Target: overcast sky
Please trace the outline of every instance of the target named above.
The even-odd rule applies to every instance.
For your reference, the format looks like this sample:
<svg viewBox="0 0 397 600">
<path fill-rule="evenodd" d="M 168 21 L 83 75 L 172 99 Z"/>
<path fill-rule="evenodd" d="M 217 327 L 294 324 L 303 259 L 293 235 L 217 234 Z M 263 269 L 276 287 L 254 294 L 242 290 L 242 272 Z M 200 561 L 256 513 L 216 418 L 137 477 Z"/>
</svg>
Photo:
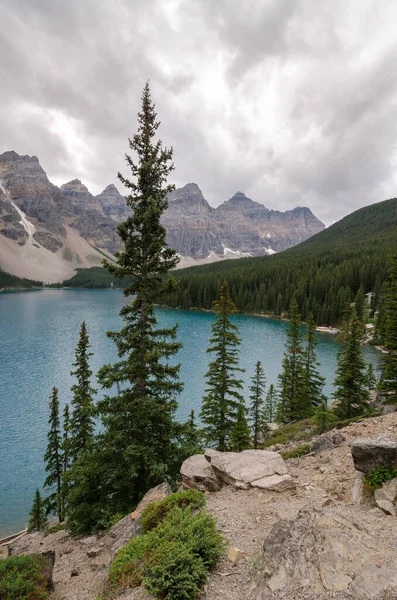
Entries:
<svg viewBox="0 0 397 600">
<path fill-rule="evenodd" d="M 175 171 L 172 178 L 177 187 L 194 180 L 214 207 L 240 190 L 270 208 L 284 210 L 300 205 L 309 206 L 327 225 L 362 206 L 397 195 L 396 155 L 397 131 L 397 1 L 387 0 L 0 0 L 0 152 L 13 149 L 20 154 L 37 155 L 50 180 L 59 185 L 73 178 L 80 178 L 94 194 L 113 182 L 124 192 L 116 177 L 118 169 L 128 174 L 124 159 L 128 138 L 134 134 L 142 87 L 149 78 L 161 125 L 159 134 L 165 144 L 174 148 Z"/>
</svg>

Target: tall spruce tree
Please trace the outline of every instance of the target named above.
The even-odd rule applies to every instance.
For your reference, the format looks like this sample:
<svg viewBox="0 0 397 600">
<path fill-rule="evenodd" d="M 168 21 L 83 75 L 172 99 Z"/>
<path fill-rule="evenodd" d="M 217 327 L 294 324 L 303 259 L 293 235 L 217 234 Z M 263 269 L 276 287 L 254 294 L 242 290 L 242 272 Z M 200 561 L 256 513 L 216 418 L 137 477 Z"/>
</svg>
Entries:
<svg viewBox="0 0 397 600">
<path fill-rule="evenodd" d="M 249 413 L 251 420 L 253 433 L 252 438 L 254 449 L 257 449 L 259 440 L 263 432 L 264 424 L 263 412 L 264 408 L 264 394 L 266 381 L 264 371 L 260 361 L 258 361 L 255 366 L 255 373 L 251 380 L 250 393 L 251 391 L 250 398 L 251 401 L 249 409 Z"/>
<path fill-rule="evenodd" d="M 337 402 L 335 409 L 336 415 L 341 419 L 348 419 L 362 414 L 368 411 L 368 403 L 369 395 L 365 370 L 366 366 L 362 356 L 360 343 L 362 336 L 362 324 L 354 311 L 346 311 L 341 336 L 341 345 L 338 355 L 338 364 L 334 383 L 335 389 L 334 397 Z"/>
<path fill-rule="evenodd" d="M 167 247 L 166 232 L 160 220 L 168 205 L 167 195 L 174 187 L 165 183 L 173 168 L 171 149 L 163 148 L 160 140 L 154 140 L 159 125 L 148 83 L 143 90 L 141 111 L 138 115 L 138 131 L 128 143 L 133 155 L 126 155 L 126 161 L 131 170 L 132 179 L 128 179 L 119 173 L 118 178 L 129 191 L 125 201 L 132 210 L 132 215 L 118 225 L 117 230 L 125 248 L 116 254 L 116 263 L 105 262 L 105 266 L 116 278 L 131 277 L 132 282 L 124 291 L 125 297 L 131 297 L 131 302 L 121 309 L 120 313 L 125 325 L 119 332 L 108 332 L 108 336 L 115 342 L 120 360 L 114 364 L 102 366 L 97 378 L 105 389 L 109 390 L 108 394 L 97 406 L 104 428 L 100 443 L 105 462 L 101 484 L 101 501 L 109 511 L 126 512 L 135 504 L 149 488 L 174 475 L 170 472 L 174 450 L 176 399 L 182 388 L 179 378 L 179 364 L 169 363 L 182 345 L 176 340 L 178 326 L 158 329 L 154 305 L 173 289 L 175 281 L 166 275 L 179 263 L 176 251 Z M 78 501 L 78 493 L 74 492 L 74 502 Z"/>
<path fill-rule="evenodd" d="M 317 359 L 316 352 L 317 340 L 315 331 L 316 327 L 311 311 L 308 316 L 307 326 L 305 338 L 306 346 L 303 354 L 304 364 L 304 398 L 303 409 L 306 414 L 301 416 L 309 417 L 313 415 L 315 410 L 322 402 L 326 401 L 323 390 L 325 383 L 325 378 L 321 376 L 318 370 L 319 363 Z"/>
<path fill-rule="evenodd" d="M 48 441 L 47 448 L 44 457 L 47 476 L 43 486 L 54 489 L 46 499 L 47 513 L 52 512 L 58 516 L 60 523 L 64 520 L 62 497 L 62 479 L 63 473 L 62 450 L 62 440 L 60 428 L 58 392 L 58 388 L 53 387 L 49 405 L 50 411 L 49 421 L 48 422 L 50 427 L 47 435 Z"/>
<path fill-rule="evenodd" d="M 266 395 L 264 407 L 263 412 L 263 418 L 266 423 L 271 423 L 275 421 L 278 410 L 278 403 L 277 392 L 274 384 L 271 384 L 268 391 Z"/>
<path fill-rule="evenodd" d="M 243 386 L 242 380 L 236 377 L 236 372 L 244 372 L 238 365 L 238 347 L 240 343 L 237 325 L 231 322 L 229 317 L 237 311 L 231 298 L 228 285 L 226 281 L 221 286 L 219 300 L 214 302 L 214 309 L 217 316 L 212 328 L 213 335 L 210 339 L 210 345 L 206 352 L 214 354 L 214 360 L 210 362 L 206 375 L 207 379 L 207 387 L 203 398 L 200 416 L 204 426 L 202 432 L 207 444 L 221 451 L 227 450 L 230 446 L 232 432 L 237 419 L 238 408 L 244 401 L 240 391 Z"/>
<path fill-rule="evenodd" d="M 381 392 L 385 393 L 389 402 L 397 403 L 397 255 L 392 258 L 389 273 L 389 280 L 385 297 L 384 305 L 385 323 L 384 345 L 389 352 L 384 355 L 382 363 L 383 370 L 379 388 Z"/>
<path fill-rule="evenodd" d="M 372 363 L 369 363 L 367 367 L 366 374 L 366 376 L 367 386 L 369 390 L 375 390 L 377 385 L 377 379 L 374 368 Z"/>
<path fill-rule="evenodd" d="M 39 531 L 45 528 L 46 524 L 47 524 L 46 515 L 45 503 L 41 496 L 39 489 L 36 489 L 35 495 L 30 514 L 28 525 L 28 532 Z"/>
<path fill-rule="evenodd" d="M 306 387 L 305 366 L 303 350 L 303 336 L 300 327 L 300 317 L 296 300 L 294 299 L 291 303 L 289 311 L 289 318 L 287 332 L 287 340 L 285 345 L 286 349 L 282 364 L 283 369 L 279 377 L 280 386 L 279 391 L 278 420 L 286 423 L 306 417 L 308 412 L 308 404 L 306 394 Z"/>
<path fill-rule="evenodd" d="M 69 437 L 70 433 L 70 417 L 69 406 L 70 405 L 66 404 L 64 409 L 63 416 L 63 428 L 62 451 L 62 489 L 61 493 L 62 509 L 63 515 L 66 516 L 67 499 L 68 491 L 68 477 L 70 466 L 70 441 Z"/>
<path fill-rule="evenodd" d="M 72 366 L 76 368 L 70 373 L 77 378 L 77 383 L 72 386 L 71 390 L 73 393 L 72 402 L 72 412 L 69 427 L 68 454 L 68 458 L 73 462 L 81 453 L 87 449 L 92 441 L 95 427 L 94 414 L 94 396 L 97 392 L 91 385 L 91 381 L 92 371 L 89 366 L 89 359 L 93 354 L 89 351 L 90 345 L 86 324 L 84 321 L 81 326 L 78 344 L 75 353 L 75 361 Z"/>
<path fill-rule="evenodd" d="M 247 421 L 246 414 L 247 410 L 243 403 L 240 403 L 237 409 L 236 420 L 231 433 L 231 447 L 233 451 L 240 452 L 250 447 L 251 438 L 251 434 L 249 426 Z"/>
</svg>

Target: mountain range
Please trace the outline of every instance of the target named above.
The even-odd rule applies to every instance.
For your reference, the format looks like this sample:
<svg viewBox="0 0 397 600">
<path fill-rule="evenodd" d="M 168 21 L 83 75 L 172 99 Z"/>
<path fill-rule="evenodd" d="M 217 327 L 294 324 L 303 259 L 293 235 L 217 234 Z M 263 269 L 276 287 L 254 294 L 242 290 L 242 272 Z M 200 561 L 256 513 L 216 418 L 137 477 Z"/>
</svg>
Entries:
<svg viewBox="0 0 397 600">
<path fill-rule="evenodd" d="M 121 247 L 115 226 L 132 212 L 114 185 L 109 185 L 95 197 L 77 178 L 59 187 L 52 184 L 35 156 L 19 155 L 12 150 L 0 155 L 0 266 L 3 270 L 16 275 L 49 282 L 60 281 L 71 276 L 77 267 L 90 267 L 100 264 L 104 256 L 110 257 Z M 269 209 L 239 192 L 216 208 L 211 207 L 196 184 L 190 183 L 169 194 L 169 209 L 164 213 L 162 221 L 167 230 L 167 243 L 181 255 L 181 266 L 238 257 L 268 255 L 288 248 L 305 240 L 325 228 L 308 208 L 300 207 L 284 212 Z"/>
</svg>

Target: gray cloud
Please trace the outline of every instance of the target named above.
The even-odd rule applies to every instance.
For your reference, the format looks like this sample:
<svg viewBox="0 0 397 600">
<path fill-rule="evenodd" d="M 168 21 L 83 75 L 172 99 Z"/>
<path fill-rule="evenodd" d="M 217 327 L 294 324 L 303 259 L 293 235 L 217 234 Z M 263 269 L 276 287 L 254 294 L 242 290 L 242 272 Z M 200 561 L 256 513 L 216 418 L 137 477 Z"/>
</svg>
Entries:
<svg viewBox="0 0 397 600">
<path fill-rule="evenodd" d="M 115 180 L 118 169 L 127 174 L 124 161 L 128 137 L 134 133 L 142 86 L 149 78 L 161 123 L 160 135 L 166 145 L 174 146 L 175 184 L 197 181 L 210 203 L 216 206 L 239 189 L 270 208 L 289 209 L 297 205 L 308 205 L 318 217 L 329 223 L 366 204 L 395 195 L 396 181 L 397 85 L 395 26 L 397 6 L 387 0 L 360 0 L 324 2 L 313 0 L 251 0 L 245 3 L 234 0 L 87 0 L 76 2 L 55 2 L 51 0 L 3 0 L 0 6 L 0 152 L 10 149 L 38 156 L 50 179 L 58 184 L 78 176 L 95 194 Z"/>
</svg>

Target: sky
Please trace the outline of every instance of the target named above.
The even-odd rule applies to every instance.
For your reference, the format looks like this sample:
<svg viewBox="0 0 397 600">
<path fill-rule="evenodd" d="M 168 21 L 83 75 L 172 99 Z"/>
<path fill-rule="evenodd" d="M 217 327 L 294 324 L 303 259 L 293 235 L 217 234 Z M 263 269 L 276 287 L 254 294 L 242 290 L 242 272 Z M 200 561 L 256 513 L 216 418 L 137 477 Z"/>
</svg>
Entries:
<svg viewBox="0 0 397 600">
<path fill-rule="evenodd" d="M 195 181 L 210 204 L 216 207 L 239 190 L 271 209 L 285 210 L 307 205 L 327 226 L 356 209 L 397 195 L 397 35 L 397 3 L 392 0 L 117 0 L 0 0 L 0 153 L 9 150 L 38 157 L 51 182 L 59 185 L 77 177 L 96 195 L 112 182 L 124 193 L 116 172 L 129 176 L 124 156 L 128 149 L 128 138 L 134 135 L 143 86 L 148 79 L 161 126 L 158 132 L 165 145 L 173 147 L 175 168 L 170 180 L 178 187 Z"/>
</svg>

